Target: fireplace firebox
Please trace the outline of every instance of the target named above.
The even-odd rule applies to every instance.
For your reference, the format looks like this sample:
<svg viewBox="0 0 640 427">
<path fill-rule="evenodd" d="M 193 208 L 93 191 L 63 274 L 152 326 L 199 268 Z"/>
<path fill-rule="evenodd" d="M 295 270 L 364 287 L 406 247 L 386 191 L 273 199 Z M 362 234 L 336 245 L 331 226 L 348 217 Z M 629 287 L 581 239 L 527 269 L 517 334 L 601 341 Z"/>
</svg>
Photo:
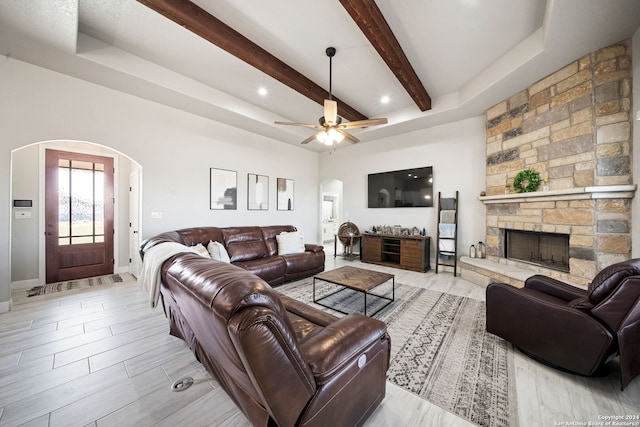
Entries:
<svg viewBox="0 0 640 427">
<path fill-rule="evenodd" d="M 548 233 L 529 231 L 513 230 L 505 229 L 505 258 L 523 261 L 564 272 L 569 272 L 569 234 Z"/>
</svg>

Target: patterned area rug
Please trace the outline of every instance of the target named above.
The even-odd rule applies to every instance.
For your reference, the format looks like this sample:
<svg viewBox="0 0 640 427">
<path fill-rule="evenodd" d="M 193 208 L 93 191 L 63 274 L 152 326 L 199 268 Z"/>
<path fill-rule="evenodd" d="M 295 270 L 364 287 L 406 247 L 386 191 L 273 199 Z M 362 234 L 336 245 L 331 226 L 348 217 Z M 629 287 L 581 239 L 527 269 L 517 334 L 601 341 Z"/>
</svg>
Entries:
<svg viewBox="0 0 640 427">
<path fill-rule="evenodd" d="M 102 285 L 123 282 L 123 277 L 119 274 L 114 274 L 112 275 L 108 275 L 68 281 L 36 286 L 27 291 L 29 297 L 53 293 L 67 290 L 87 288 Z"/>
<path fill-rule="evenodd" d="M 400 284 L 395 285 L 395 301 L 373 316 L 387 323 L 392 345 L 390 367 L 387 374 L 388 380 L 438 406 L 481 426 L 517 426 L 517 414 L 513 349 L 506 341 L 486 332 L 485 323 L 485 302 Z M 296 299 L 307 303 L 341 317 L 340 313 L 312 303 L 312 278 L 277 287 L 276 290 Z M 323 304 L 337 307 L 346 312 L 362 312 L 364 301 L 362 294 L 347 289 L 324 300 Z M 328 295 L 340 288 L 317 280 L 317 296 Z M 382 285 L 374 290 L 381 294 L 391 296 L 391 283 Z M 385 301 L 367 297 L 368 311 L 373 312 L 376 305 Z"/>
</svg>

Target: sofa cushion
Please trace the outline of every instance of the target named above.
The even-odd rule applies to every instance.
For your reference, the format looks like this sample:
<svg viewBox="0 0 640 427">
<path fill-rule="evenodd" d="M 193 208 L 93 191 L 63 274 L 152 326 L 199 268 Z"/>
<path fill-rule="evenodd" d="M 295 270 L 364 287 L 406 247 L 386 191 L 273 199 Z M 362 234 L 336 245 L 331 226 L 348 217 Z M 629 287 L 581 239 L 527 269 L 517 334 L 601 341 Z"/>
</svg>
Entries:
<svg viewBox="0 0 640 427">
<path fill-rule="evenodd" d="M 197 252 L 200 255 L 206 258 L 211 258 L 210 254 L 207 249 L 202 243 L 198 243 L 198 244 L 192 246 Z"/>
<path fill-rule="evenodd" d="M 266 257 L 268 253 L 260 227 L 229 227 L 222 229 L 222 234 L 224 239 L 224 243 L 232 263 L 254 260 Z"/>
<path fill-rule="evenodd" d="M 214 241 L 210 241 L 207 246 L 207 250 L 209 253 L 212 259 L 228 263 L 230 262 L 230 258 L 224 246 L 220 242 Z"/>
<path fill-rule="evenodd" d="M 202 242 L 204 246 L 210 241 L 222 241 L 222 236 L 221 229 L 217 227 L 195 227 L 182 229 L 176 231 L 180 237 L 180 242 L 187 246 L 191 246 Z"/>
<path fill-rule="evenodd" d="M 307 252 L 304 253 L 283 255 L 282 257 L 286 263 L 287 275 L 295 274 L 309 271 L 317 269 L 319 266 L 324 265 L 324 259 L 321 254 L 314 254 Z"/>
<path fill-rule="evenodd" d="M 290 232 L 297 231 L 296 227 L 289 225 L 276 225 L 274 226 L 265 226 L 261 227 L 264 241 L 267 247 L 268 256 L 273 256 L 278 254 L 278 243 L 275 237 L 283 232 Z"/>
<path fill-rule="evenodd" d="M 625 277 L 640 275 L 640 259 L 633 259 L 611 265 L 600 271 L 589 285 L 588 290 L 590 300 L 596 304 L 601 302 L 610 295 L 612 291 L 616 288 Z"/>
<path fill-rule="evenodd" d="M 274 256 L 275 257 L 259 258 L 261 259 L 242 261 L 236 262 L 232 262 L 233 264 L 258 276 L 273 286 L 284 282 L 286 270 L 286 264 L 282 257 Z"/>
<path fill-rule="evenodd" d="M 295 232 L 284 232 L 276 236 L 276 238 L 278 245 L 278 255 L 284 255 L 291 254 L 304 253 L 305 249 L 303 233 L 297 231 Z"/>
</svg>

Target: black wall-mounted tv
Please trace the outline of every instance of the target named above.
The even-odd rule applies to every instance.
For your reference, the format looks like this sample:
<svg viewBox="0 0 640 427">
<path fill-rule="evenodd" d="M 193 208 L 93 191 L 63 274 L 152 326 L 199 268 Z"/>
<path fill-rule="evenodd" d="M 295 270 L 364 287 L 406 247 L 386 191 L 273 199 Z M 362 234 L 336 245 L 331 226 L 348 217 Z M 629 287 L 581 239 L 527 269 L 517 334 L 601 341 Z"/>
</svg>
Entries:
<svg viewBox="0 0 640 427">
<path fill-rule="evenodd" d="M 433 207 L 433 179 L 432 166 L 424 167 L 371 174 L 368 175 L 368 208 L 374 208 L 419 207 Z"/>
</svg>

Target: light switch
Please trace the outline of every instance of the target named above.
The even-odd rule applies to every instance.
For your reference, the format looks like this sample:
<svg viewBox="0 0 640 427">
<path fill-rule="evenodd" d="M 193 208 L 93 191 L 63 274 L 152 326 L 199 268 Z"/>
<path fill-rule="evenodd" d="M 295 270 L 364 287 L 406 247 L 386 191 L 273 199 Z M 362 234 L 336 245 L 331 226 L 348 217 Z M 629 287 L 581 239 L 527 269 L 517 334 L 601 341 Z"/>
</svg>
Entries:
<svg viewBox="0 0 640 427">
<path fill-rule="evenodd" d="M 151 212 L 151 218 L 153 219 L 157 219 L 162 218 L 162 212 Z"/>
</svg>

